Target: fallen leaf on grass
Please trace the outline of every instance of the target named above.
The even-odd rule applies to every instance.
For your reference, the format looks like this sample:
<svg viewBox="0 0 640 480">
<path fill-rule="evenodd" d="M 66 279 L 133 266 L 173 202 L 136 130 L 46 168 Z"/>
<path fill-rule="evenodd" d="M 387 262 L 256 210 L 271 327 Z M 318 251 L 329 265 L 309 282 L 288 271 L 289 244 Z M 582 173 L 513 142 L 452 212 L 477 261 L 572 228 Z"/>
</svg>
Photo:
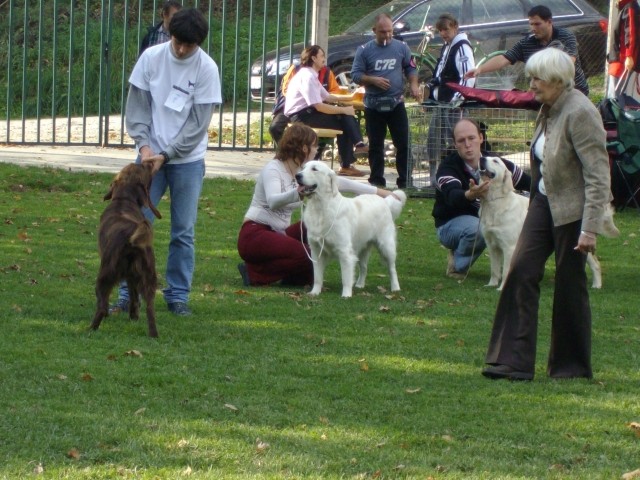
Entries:
<svg viewBox="0 0 640 480">
<path fill-rule="evenodd" d="M 405 468 L 405 465 L 404 464 L 400 464 L 393 467 L 393 470 L 397 470 L 395 471 L 401 470 Z"/>
<path fill-rule="evenodd" d="M 241 289 L 234 292 L 237 295 L 250 295 L 250 292 L 246 290 Z"/>
<path fill-rule="evenodd" d="M 75 448 L 73 448 L 67 452 L 66 456 L 71 459 L 78 460 L 79 460 L 81 455 L 79 451 Z"/>
<path fill-rule="evenodd" d="M 409 394 L 413 394 L 417 393 L 421 391 L 421 388 L 416 388 L 414 389 L 409 388 L 405 389 L 405 392 Z"/>
<path fill-rule="evenodd" d="M 387 306 L 383 306 L 385 305 L 381 306 L 380 305 L 379 310 L 380 312 L 384 312 L 385 313 L 390 311 L 390 308 Z"/>
<path fill-rule="evenodd" d="M 137 357 L 141 358 L 143 356 L 140 351 L 136 350 L 130 350 L 124 353 L 125 356 L 130 356 Z"/>
<path fill-rule="evenodd" d="M 135 414 L 133 415 L 141 415 L 146 411 L 146 407 L 142 407 L 133 413 Z"/>
<path fill-rule="evenodd" d="M 231 404 L 224 404 L 224 407 L 230 410 L 237 412 L 239 409 L 235 406 Z"/>
<path fill-rule="evenodd" d="M 258 454 L 262 454 L 266 452 L 270 447 L 269 443 L 261 441 L 259 438 L 257 438 L 255 447 Z"/>
<path fill-rule="evenodd" d="M 369 366 L 367 362 L 363 361 L 360 362 L 360 367 L 359 367 L 361 371 L 365 372 L 369 371 Z"/>
<path fill-rule="evenodd" d="M 92 375 L 88 373 L 84 373 L 81 378 L 82 378 L 83 381 L 93 381 L 94 379 Z"/>
<path fill-rule="evenodd" d="M 622 475 L 622 480 L 631 480 L 640 477 L 640 469 L 635 470 L 630 472 L 628 472 Z"/>
<path fill-rule="evenodd" d="M 192 473 L 192 468 L 189 466 L 188 466 L 182 471 L 183 475 L 188 476 L 190 476 Z"/>
<path fill-rule="evenodd" d="M 41 463 L 38 463 L 34 468 L 33 472 L 35 475 L 39 475 L 43 473 L 44 473 L 44 469 Z"/>
<path fill-rule="evenodd" d="M 68 377 L 63 374 L 58 374 L 57 377 L 60 380 L 67 380 Z"/>
<path fill-rule="evenodd" d="M 640 436 L 640 423 L 636 422 L 630 422 L 628 425 L 628 427 L 632 429 L 637 436 Z"/>
</svg>

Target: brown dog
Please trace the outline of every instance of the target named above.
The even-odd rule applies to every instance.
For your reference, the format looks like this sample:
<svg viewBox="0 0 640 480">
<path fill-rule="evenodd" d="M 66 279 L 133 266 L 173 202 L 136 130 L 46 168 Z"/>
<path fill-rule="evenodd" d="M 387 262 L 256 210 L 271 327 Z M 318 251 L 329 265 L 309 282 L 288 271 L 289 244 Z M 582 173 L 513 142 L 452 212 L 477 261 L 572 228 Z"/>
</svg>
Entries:
<svg viewBox="0 0 640 480">
<path fill-rule="evenodd" d="M 160 214 L 150 201 L 149 190 L 152 178 L 152 164 L 129 164 L 118 173 L 111 185 L 108 193 L 104 196 L 104 200 L 111 200 L 100 218 L 99 237 L 99 250 L 101 262 L 96 282 L 97 309 L 90 328 L 97 330 L 101 322 L 108 314 L 108 302 L 111 291 L 116 284 L 123 280 L 127 282 L 130 296 L 129 315 L 130 319 L 139 319 L 139 295 L 145 299 L 149 337 L 158 337 L 155 321 L 154 301 L 157 282 L 153 244 L 153 232 L 151 223 L 145 218 L 141 210 L 143 206 L 149 207 L 157 218 L 161 218 Z"/>
</svg>

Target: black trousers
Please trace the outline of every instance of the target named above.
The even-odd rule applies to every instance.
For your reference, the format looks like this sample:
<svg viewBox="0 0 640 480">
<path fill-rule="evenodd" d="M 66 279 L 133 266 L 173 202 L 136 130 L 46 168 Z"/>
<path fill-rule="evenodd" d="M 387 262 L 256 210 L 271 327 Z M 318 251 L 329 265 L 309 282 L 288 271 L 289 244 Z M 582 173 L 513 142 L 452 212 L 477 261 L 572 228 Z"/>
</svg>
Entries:
<svg viewBox="0 0 640 480">
<path fill-rule="evenodd" d="M 409 139 L 409 124 L 405 104 L 401 101 L 394 109 L 388 112 L 379 112 L 375 109 L 365 108 L 365 116 L 367 132 L 369 143 L 369 163 L 371 171 L 369 183 L 382 187 L 386 187 L 386 181 L 384 177 L 385 160 L 384 145 L 387 132 L 387 128 L 391 135 L 392 141 L 396 149 L 396 169 L 398 174 L 397 185 L 400 189 L 406 187 L 410 173 L 408 169 Z"/>
<path fill-rule="evenodd" d="M 345 168 L 352 164 L 355 160 L 353 149 L 354 145 L 363 141 L 357 121 L 353 116 L 338 114 L 327 114 L 317 111 L 313 106 L 290 116 L 291 121 L 299 121 L 311 127 L 329 129 L 342 130 L 343 134 L 337 136 L 337 143 L 341 166 Z"/>
<path fill-rule="evenodd" d="M 592 377 L 591 358 L 591 317 L 585 268 L 586 255 L 574 250 L 580 234 L 581 220 L 554 228 L 547 197 L 538 193 L 532 200 L 511 264 L 511 268 L 499 299 L 485 363 L 496 365 L 507 365 L 520 371 L 534 374 L 535 366 L 540 286 L 543 277 L 546 260 L 554 251 L 556 268 L 551 327 L 551 340 L 547 371 L 548 375 L 555 378 Z"/>
</svg>

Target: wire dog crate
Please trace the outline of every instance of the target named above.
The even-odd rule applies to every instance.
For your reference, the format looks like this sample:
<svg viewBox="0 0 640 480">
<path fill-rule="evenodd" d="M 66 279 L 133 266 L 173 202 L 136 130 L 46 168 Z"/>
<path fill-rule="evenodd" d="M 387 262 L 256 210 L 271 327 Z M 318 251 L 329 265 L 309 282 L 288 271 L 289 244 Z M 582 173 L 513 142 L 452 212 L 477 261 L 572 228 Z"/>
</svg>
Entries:
<svg viewBox="0 0 640 480">
<path fill-rule="evenodd" d="M 528 170 L 529 164 L 529 150 L 528 143 L 533 136 L 536 112 L 531 110 L 485 107 L 480 104 L 463 104 L 457 108 L 447 104 L 423 104 L 407 107 L 410 131 L 409 138 L 410 150 L 409 154 L 407 191 L 410 195 L 431 197 L 435 195 L 435 181 L 436 171 L 441 160 L 451 152 L 455 151 L 452 138 L 452 128 L 456 120 L 464 116 L 475 119 L 486 128 L 486 144 L 483 148 L 511 161 Z"/>
</svg>

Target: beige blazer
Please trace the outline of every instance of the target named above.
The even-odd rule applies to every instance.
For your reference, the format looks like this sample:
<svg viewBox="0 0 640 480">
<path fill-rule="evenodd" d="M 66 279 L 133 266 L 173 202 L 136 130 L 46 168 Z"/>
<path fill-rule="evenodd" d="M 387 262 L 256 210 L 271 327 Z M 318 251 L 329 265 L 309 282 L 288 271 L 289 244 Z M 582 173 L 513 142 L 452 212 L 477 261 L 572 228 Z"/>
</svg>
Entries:
<svg viewBox="0 0 640 480">
<path fill-rule="evenodd" d="M 574 89 L 562 93 L 552 106 L 543 105 L 537 119 L 530 159 L 533 185 L 537 186 L 540 176 L 540 168 L 533 155 L 533 146 L 540 135 L 546 133 L 544 148 L 543 173 L 544 183 L 549 202 L 554 225 L 559 226 L 582 219 L 582 230 L 597 233 L 601 232 L 603 215 L 606 204 L 612 201 L 609 160 L 606 148 L 606 134 L 598 111 L 588 98 L 581 92 Z"/>
</svg>

